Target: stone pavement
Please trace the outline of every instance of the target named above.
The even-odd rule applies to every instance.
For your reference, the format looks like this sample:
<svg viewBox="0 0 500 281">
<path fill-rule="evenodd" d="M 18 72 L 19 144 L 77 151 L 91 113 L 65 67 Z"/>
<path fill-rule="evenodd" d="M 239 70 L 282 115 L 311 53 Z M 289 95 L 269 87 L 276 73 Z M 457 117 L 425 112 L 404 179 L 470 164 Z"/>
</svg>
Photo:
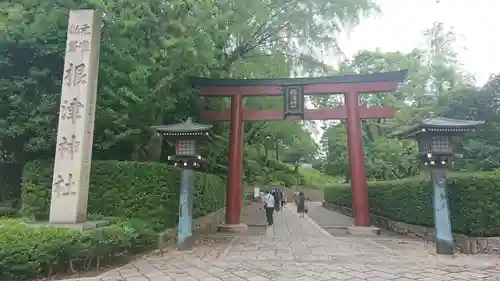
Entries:
<svg viewBox="0 0 500 281">
<path fill-rule="evenodd" d="M 267 229 L 266 234 L 261 236 L 205 237 L 209 243 L 201 243 L 195 250 L 187 252 L 171 251 L 148 256 L 94 278 L 87 278 L 88 281 L 159 281 L 164 280 L 221 281 L 264 281 L 268 280 L 279 281 L 291 280 L 304 281 L 327 280 L 370 280 L 374 281 L 389 280 L 441 280 L 460 280 L 489 281 L 500 280 L 500 266 L 496 257 L 455 255 L 451 258 L 433 255 L 434 247 L 418 240 L 404 241 L 397 237 L 372 237 L 368 238 L 347 236 L 335 238 L 307 216 L 301 220 L 295 212 L 293 203 L 289 205 L 275 216 L 275 224 Z"/>
<path fill-rule="evenodd" d="M 340 213 L 334 212 L 322 207 L 322 202 L 309 202 L 308 207 L 309 211 L 308 216 L 319 225 L 329 233 L 333 236 L 337 237 L 346 236 L 348 235 L 346 230 L 348 226 L 355 224 L 353 218 L 347 216 Z M 399 237 L 406 240 L 413 239 L 419 239 L 418 237 L 410 236 L 404 236 L 390 231 L 385 229 L 381 229 L 381 236 L 385 237 L 389 236 L 394 237 Z"/>
</svg>

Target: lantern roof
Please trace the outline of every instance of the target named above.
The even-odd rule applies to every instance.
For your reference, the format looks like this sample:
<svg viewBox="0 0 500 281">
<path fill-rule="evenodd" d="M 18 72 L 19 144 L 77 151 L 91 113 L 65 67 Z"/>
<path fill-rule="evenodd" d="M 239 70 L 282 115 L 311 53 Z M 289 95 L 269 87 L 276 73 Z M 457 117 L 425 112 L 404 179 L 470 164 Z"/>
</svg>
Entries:
<svg viewBox="0 0 500 281">
<path fill-rule="evenodd" d="M 437 116 L 431 114 L 431 116 L 412 125 L 403 128 L 391 134 L 393 136 L 401 138 L 411 138 L 416 137 L 420 134 L 425 133 L 435 133 L 458 134 L 463 133 L 474 130 L 477 126 L 485 124 L 485 121 L 481 121 L 465 120 L 446 118 Z"/>
<path fill-rule="evenodd" d="M 152 126 L 151 128 L 155 130 L 160 133 L 163 133 L 167 135 L 191 135 L 202 134 L 209 131 L 213 126 L 211 125 L 201 124 L 193 122 L 192 118 L 188 117 L 186 121 L 180 123 L 168 125 L 164 125 Z"/>
</svg>

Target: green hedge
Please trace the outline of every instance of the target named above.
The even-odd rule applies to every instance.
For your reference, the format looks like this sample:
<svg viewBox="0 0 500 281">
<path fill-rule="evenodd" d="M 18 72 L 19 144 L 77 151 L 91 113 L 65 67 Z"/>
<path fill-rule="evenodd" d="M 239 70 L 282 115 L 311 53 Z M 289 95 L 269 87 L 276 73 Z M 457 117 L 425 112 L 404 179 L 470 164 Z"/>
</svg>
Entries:
<svg viewBox="0 0 500 281">
<path fill-rule="evenodd" d="M 10 212 L 2 212 L 1 208 L 9 208 L 16 211 L 20 204 L 21 200 L 21 177 L 23 166 L 23 164 L 17 163 L 0 163 L 0 216 L 4 215 L 10 215 Z"/>
<path fill-rule="evenodd" d="M 70 229 L 49 227 L 35 227 L 27 225 L 22 220 L 8 219 L 0 219 L 0 280 L 33 280 L 39 278 L 68 273 L 86 271 L 107 265 L 124 259 L 132 253 L 136 253 L 151 247 L 156 240 L 155 232 L 146 224 L 135 221 L 115 221 L 112 225 L 94 230 L 82 232 Z"/>
<path fill-rule="evenodd" d="M 301 174 L 297 172 L 289 165 L 283 163 L 279 163 L 273 159 L 267 159 L 267 167 L 266 165 L 265 158 L 258 161 L 250 160 L 244 162 L 244 178 L 247 183 L 251 185 L 267 185 L 278 182 L 289 186 L 298 185 L 304 185 L 305 183 L 304 178 Z"/>
<path fill-rule="evenodd" d="M 179 183 L 180 170 L 163 163 L 149 162 L 92 161 L 89 192 L 88 213 L 94 215 L 139 219 L 150 223 L 156 231 L 175 226 L 178 215 Z M 49 161 L 33 161 L 24 166 L 22 185 L 22 204 L 21 215 L 38 220 L 48 220 L 49 205 L 53 168 L 53 163 Z M 225 206 L 226 187 L 224 181 L 216 175 L 197 173 L 195 188 L 194 209 L 194 216 L 198 217 L 214 211 Z"/>
<path fill-rule="evenodd" d="M 453 231 L 471 236 L 500 236 L 500 172 L 483 172 L 482 173 L 449 175 L 447 180 L 449 201 Z M 426 226 L 434 226 L 432 203 L 432 189 L 428 179 L 420 177 L 390 181 L 368 182 L 368 189 L 371 212 L 397 221 Z M 336 185 L 325 189 L 325 200 L 331 203 L 352 208 L 351 191 L 349 185 Z"/>
</svg>

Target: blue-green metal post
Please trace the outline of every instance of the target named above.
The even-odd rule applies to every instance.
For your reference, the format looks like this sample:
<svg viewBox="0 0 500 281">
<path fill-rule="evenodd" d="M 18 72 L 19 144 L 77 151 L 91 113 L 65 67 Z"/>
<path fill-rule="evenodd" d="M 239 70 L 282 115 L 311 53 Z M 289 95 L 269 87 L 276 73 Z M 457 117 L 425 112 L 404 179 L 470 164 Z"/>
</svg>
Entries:
<svg viewBox="0 0 500 281">
<path fill-rule="evenodd" d="M 430 166 L 431 178 L 433 188 L 434 198 L 433 202 L 436 234 L 436 250 L 437 254 L 452 255 L 454 251 L 454 245 L 451 224 L 450 213 L 448 203 L 446 188 L 446 172 L 445 165 L 440 164 Z"/>
<path fill-rule="evenodd" d="M 192 217 L 193 209 L 193 198 L 195 175 L 196 177 L 195 171 L 191 169 L 182 169 L 181 176 L 180 197 L 179 214 L 178 237 L 178 244 L 180 248 L 185 248 L 189 239 L 192 235 L 193 215 Z"/>
</svg>

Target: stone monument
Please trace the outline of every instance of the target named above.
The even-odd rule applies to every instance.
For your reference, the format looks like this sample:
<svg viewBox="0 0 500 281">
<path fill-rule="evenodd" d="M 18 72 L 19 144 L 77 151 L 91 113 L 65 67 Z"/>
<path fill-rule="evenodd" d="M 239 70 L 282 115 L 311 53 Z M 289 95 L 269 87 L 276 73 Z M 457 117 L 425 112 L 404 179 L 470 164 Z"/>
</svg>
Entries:
<svg viewBox="0 0 500 281">
<path fill-rule="evenodd" d="M 78 224 L 86 221 L 88 195 L 93 139 L 99 56 L 100 40 L 102 23 L 99 13 L 94 10 L 70 10 L 67 34 L 67 41 L 63 75 L 56 148 L 51 198 L 49 224 Z"/>
</svg>

